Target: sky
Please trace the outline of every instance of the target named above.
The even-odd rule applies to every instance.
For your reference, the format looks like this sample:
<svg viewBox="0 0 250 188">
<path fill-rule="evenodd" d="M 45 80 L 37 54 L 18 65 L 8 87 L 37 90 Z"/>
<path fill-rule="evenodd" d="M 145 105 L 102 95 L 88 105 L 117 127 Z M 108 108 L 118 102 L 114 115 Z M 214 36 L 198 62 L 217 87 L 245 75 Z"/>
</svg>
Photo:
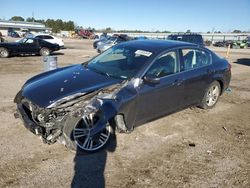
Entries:
<svg viewBox="0 0 250 188">
<path fill-rule="evenodd" d="M 250 31 L 250 0 L 70 0 L 44 0 L 40 1 L 30 0 L 1 0 L 0 5 L 0 19 L 9 19 L 13 16 L 32 17 L 33 12 L 35 19 L 46 19 L 50 18 L 55 19 L 61 19 L 65 21 L 73 20 L 77 25 L 85 27 L 92 27 L 96 29 L 103 29 L 109 27 L 118 30 L 130 30 L 165 31 L 179 32 L 188 30 L 189 29 L 193 32 L 200 32 L 215 31 L 228 32 L 237 29 L 246 31 Z"/>
</svg>

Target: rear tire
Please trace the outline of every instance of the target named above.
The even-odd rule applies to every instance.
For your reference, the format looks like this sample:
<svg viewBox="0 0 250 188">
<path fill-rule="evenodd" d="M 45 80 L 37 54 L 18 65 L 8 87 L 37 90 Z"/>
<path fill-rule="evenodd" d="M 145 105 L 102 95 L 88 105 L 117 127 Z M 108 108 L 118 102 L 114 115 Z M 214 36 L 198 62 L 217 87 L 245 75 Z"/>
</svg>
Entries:
<svg viewBox="0 0 250 188">
<path fill-rule="evenodd" d="M 218 81 L 215 81 L 211 83 L 207 89 L 200 105 L 199 106 L 204 109 L 210 109 L 214 107 L 218 101 L 219 99 L 219 97 L 221 93 L 221 89 L 220 85 Z"/>
<path fill-rule="evenodd" d="M 41 49 L 40 50 L 40 55 L 42 56 L 46 56 L 50 55 L 50 50 L 48 48 L 44 47 Z"/>
<path fill-rule="evenodd" d="M 1 47 L 0 50 L 0 57 L 5 58 L 9 57 L 9 53 L 8 49 Z"/>
</svg>

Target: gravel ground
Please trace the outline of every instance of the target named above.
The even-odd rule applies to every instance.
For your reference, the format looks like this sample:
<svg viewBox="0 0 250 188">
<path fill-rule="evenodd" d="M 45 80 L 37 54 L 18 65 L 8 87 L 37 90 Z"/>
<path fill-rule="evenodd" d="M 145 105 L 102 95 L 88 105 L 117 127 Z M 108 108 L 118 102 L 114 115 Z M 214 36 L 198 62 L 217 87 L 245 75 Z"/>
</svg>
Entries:
<svg viewBox="0 0 250 188">
<path fill-rule="evenodd" d="M 232 65 L 232 71 L 231 92 L 224 94 L 214 109 L 210 110 L 203 110 L 196 108 L 190 108 L 143 125 L 137 128 L 130 134 L 117 134 L 113 142 L 107 149 L 91 155 L 82 155 L 68 151 L 64 146 L 59 144 L 47 145 L 43 144 L 40 139 L 25 129 L 20 119 L 14 119 L 13 114 L 15 110 L 13 98 L 27 79 L 43 71 L 43 65 L 41 56 L 12 57 L 5 59 L 0 59 L 0 118 L 1 122 L 0 141 L 0 187 L 120 187 L 214 187 L 250 187 L 250 63 L 250 49 L 232 49 L 228 59 Z M 56 53 L 60 67 L 85 61 L 96 54 L 92 47 L 92 40 L 64 39 L 67 48 Z M 226 48 L 211 48 L 222 56 L 226 55 Z"/>
</svg>

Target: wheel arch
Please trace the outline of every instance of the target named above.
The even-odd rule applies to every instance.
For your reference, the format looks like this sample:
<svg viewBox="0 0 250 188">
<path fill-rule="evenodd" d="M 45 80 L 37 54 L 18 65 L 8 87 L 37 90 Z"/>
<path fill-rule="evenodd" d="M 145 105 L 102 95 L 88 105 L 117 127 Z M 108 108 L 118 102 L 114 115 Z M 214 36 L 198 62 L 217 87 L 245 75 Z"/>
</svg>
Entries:
<svg viewBox="0 0 250 188">
<path fill-rule="evenodd" d="M 215 74 L 213 77 L 213 81 L 211 83 L 214 81 L 217 81 L 219 83 L 221 91 L 220 90 L 220 95 L 222 95 L 225 89 L 225 85 L 224 81 L 225 83 L 223 75 L 219 73 Z"/>
<path fill-rule="evenodd" d="M 224 90 L 224 81 L 223 83 L 222 79 L 218 79 L 214 80 L 216 81 L 220 84 L 221 92 L 220 90 L 220 94 L 221 96 Z"/>
<path fill-rule="evenodd" d="M 125 115 L 124 113 L 118 113 L 118 114 L 113 117 L 113 118 L 115 125 L 115 126 L 119 133 L 120 132 L 129 132 L 130 130 L 128 128 Z"/>
</svg>

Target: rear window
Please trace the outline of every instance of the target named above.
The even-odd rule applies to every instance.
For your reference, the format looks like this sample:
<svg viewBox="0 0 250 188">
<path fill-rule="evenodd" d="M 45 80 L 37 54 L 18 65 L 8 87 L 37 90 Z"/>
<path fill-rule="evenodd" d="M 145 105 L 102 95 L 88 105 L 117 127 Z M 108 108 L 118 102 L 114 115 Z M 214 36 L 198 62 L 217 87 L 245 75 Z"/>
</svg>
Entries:
<svg viewBox="0 0 250 188">
<path fill-rule="evenodd" d="M 53 39 L 53 37 L 51 36 L 45 35 L 44 34 L 43 39 Z"/>
<path fill-rule="evenodd" d="M 182 49 L 183 60 L 184 66 L 184 70 L 188 70 L 192 69 L 197 68 L 211 64 L 211 60 L 210 55 L 209 53 L 203 50 L 195 49 Z"/>
<path fill-rule="evenodd" d="M 53 39 L 53 37 L 48 35 L 39 35 L 34 38 L 45 39 Z"/>
</svg>

